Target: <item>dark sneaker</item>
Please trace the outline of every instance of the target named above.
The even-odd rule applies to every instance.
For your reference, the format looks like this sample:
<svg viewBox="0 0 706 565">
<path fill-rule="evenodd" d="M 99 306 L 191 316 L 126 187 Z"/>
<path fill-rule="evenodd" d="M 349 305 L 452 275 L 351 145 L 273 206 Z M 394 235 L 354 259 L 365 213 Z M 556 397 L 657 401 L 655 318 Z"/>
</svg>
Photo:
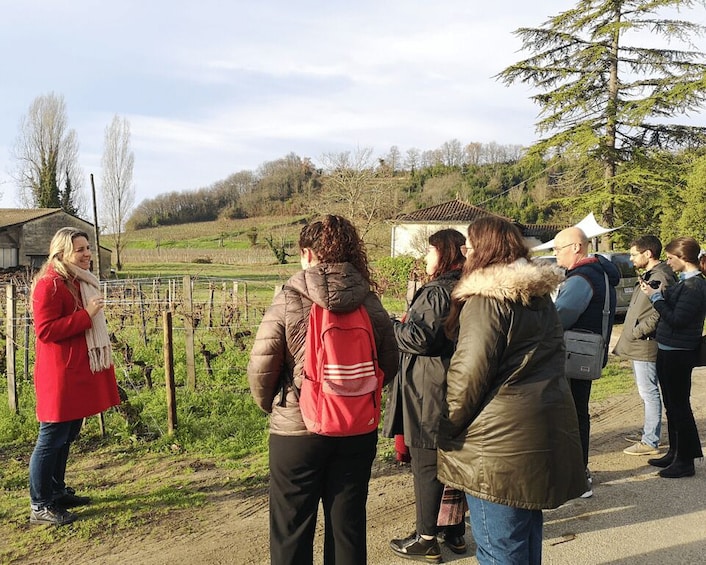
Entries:
<svg viewBox="0 0 706 565">
<path fill-rule="evenodd" d="M 47 525 L 62 526 L 73 522 L 77 519 L 77 515 L 55 506 L 47 506 L 37 510 L 32 509 L 30 515 L 30 524 L 35 525 Z"/>
<path fill-rule="evenodd" d="M 438 534 L 437 539 L 440 544 L 444 544 L 452 551 L 457 554 L 463 554 L 468 550 L 464 536 L 448 534 L 442 531 Z"/>
<path fill-rule="evenodd" d="M 435 537 L 430 540 L 425 540 L 415 532 L 407 538 L 391 540 L 390 545 L 393 552 L 398 556 L 407 559 L 437 563 L 441 563 L 441 553 L 438 541 Z"/>
<path fill-rule="evenodd" d="M 66 487 L 64 493 L 56 496 L 53 501 L 55 505 L 65 508 L 69 508 L 77 506 L 86 505 L 90 504 L 91 500 L 90 497 L 76 495 L 74 489 L 70 487 Z"/>
</svg>

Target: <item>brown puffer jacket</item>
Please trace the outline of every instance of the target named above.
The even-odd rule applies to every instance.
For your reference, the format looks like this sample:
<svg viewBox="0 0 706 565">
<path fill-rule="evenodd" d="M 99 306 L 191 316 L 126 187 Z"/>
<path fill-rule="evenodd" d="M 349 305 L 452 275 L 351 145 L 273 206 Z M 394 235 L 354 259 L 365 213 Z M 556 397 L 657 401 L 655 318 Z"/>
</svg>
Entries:
<svg viewBox="0 0 706 565">
<path fill-rule="evenodd" d="M 262 410 L 270 414 L 270 433 L 281 435 L 305 435 L 309 434 L 303 422 L 296 395 L 291 386 L 292 376 L 296 387 L 301 387 L 304 359 L 304 347 L 308 324 L 309 311 L 313 302 L 328 310 L 342 312 L 353 310 L 362 304 L 369 314 L 375 337 L 380 368 L 384 371 L 385 384 L 396 375 L 398 364 L 398 349 L 391 322 L 378 297 L 370 290 L 367 282 L 350 263 L 327 264 L 323 263 L 299 272 L 291 277 L 265 314 L 258 330 L 247 370 L 249 384 L 254 400 Z"/>
<path fill-rule="evenodd" d="M 452 294 L 463 302 L 457 346 L 447 374 L 447 407 L 439 429 L 438 478 L 445 484 L 498 504 L 531 510 L 556 507 L 587 490 L 575 409 L 569 385 L 564 375 L 565 353 L 562 328 L 550 294 L 564 277 L 553 267 L 536 265 L 523 260 L 509 265 L 495 265 L 472 273 L 460 281 Z"/>
</svg>

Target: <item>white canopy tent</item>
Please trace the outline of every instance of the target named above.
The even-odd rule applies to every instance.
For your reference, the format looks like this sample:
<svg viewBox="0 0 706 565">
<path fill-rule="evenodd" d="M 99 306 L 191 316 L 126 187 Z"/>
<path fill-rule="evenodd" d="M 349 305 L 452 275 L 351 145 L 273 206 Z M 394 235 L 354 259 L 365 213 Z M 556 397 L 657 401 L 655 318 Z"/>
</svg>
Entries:
<svg viewBox="0 0 706 565">
<path fill-rule="evenodd" d="M 599 225 L 594 216 L 593 212 L 591 212 L 578 223 L 574 226 L 581 229 L 586 235 L 588 240 L 613 231 L 620 228 L 606 228 Z M 537 246 L 533 247 L 531 251 L 538 251 L 549 250 L 554 247 L 554 239 Z"/>
</svg>

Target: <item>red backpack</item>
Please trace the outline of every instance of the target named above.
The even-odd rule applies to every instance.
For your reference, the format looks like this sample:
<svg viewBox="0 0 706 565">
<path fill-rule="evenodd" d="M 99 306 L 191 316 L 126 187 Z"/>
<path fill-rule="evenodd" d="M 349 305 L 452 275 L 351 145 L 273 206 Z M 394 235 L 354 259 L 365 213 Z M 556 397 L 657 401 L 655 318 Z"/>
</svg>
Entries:
<svg viewBox="0 0 706 565">
<path fill-rule="evenodd" d="M 304 377 L 299 395 L 299 402 L 304 422 L 308 430 L 321 435 L 334 436 L 351 436 L 365 434 L 376 430 L 380 419 L 383 373 L 378 365 L 376 346 L 372 327 L 368 313 L 362 305 L 350 312 L 332 312 L 312 303 L 305 346 L 304 361 Z"/>
</svg>

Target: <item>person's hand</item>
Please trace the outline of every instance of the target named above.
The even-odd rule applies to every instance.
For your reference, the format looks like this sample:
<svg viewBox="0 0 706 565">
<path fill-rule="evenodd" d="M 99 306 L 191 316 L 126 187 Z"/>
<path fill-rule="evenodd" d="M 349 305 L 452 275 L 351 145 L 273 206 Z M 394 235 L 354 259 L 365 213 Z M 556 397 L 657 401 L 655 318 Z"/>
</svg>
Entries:
<svg viewBox="0 0 706 565">
<path fill-rule="evenodd" d="M 104 299 L 100 295 L 95 297 L 91 298 L 85 308 L 88 313 L 90 317 L 94 317 L 104 306 Z"/>
<path fill-rule="evenodd" d="M 646 281 L 642 280 L 641 280 L 639 284 L 640 284 L 640 288 L 643 293 L 649 298 L 650 297 L 656 293 L 660 292 L 660 288 L 656 289 L 651 287 Z"/>
</svg>

